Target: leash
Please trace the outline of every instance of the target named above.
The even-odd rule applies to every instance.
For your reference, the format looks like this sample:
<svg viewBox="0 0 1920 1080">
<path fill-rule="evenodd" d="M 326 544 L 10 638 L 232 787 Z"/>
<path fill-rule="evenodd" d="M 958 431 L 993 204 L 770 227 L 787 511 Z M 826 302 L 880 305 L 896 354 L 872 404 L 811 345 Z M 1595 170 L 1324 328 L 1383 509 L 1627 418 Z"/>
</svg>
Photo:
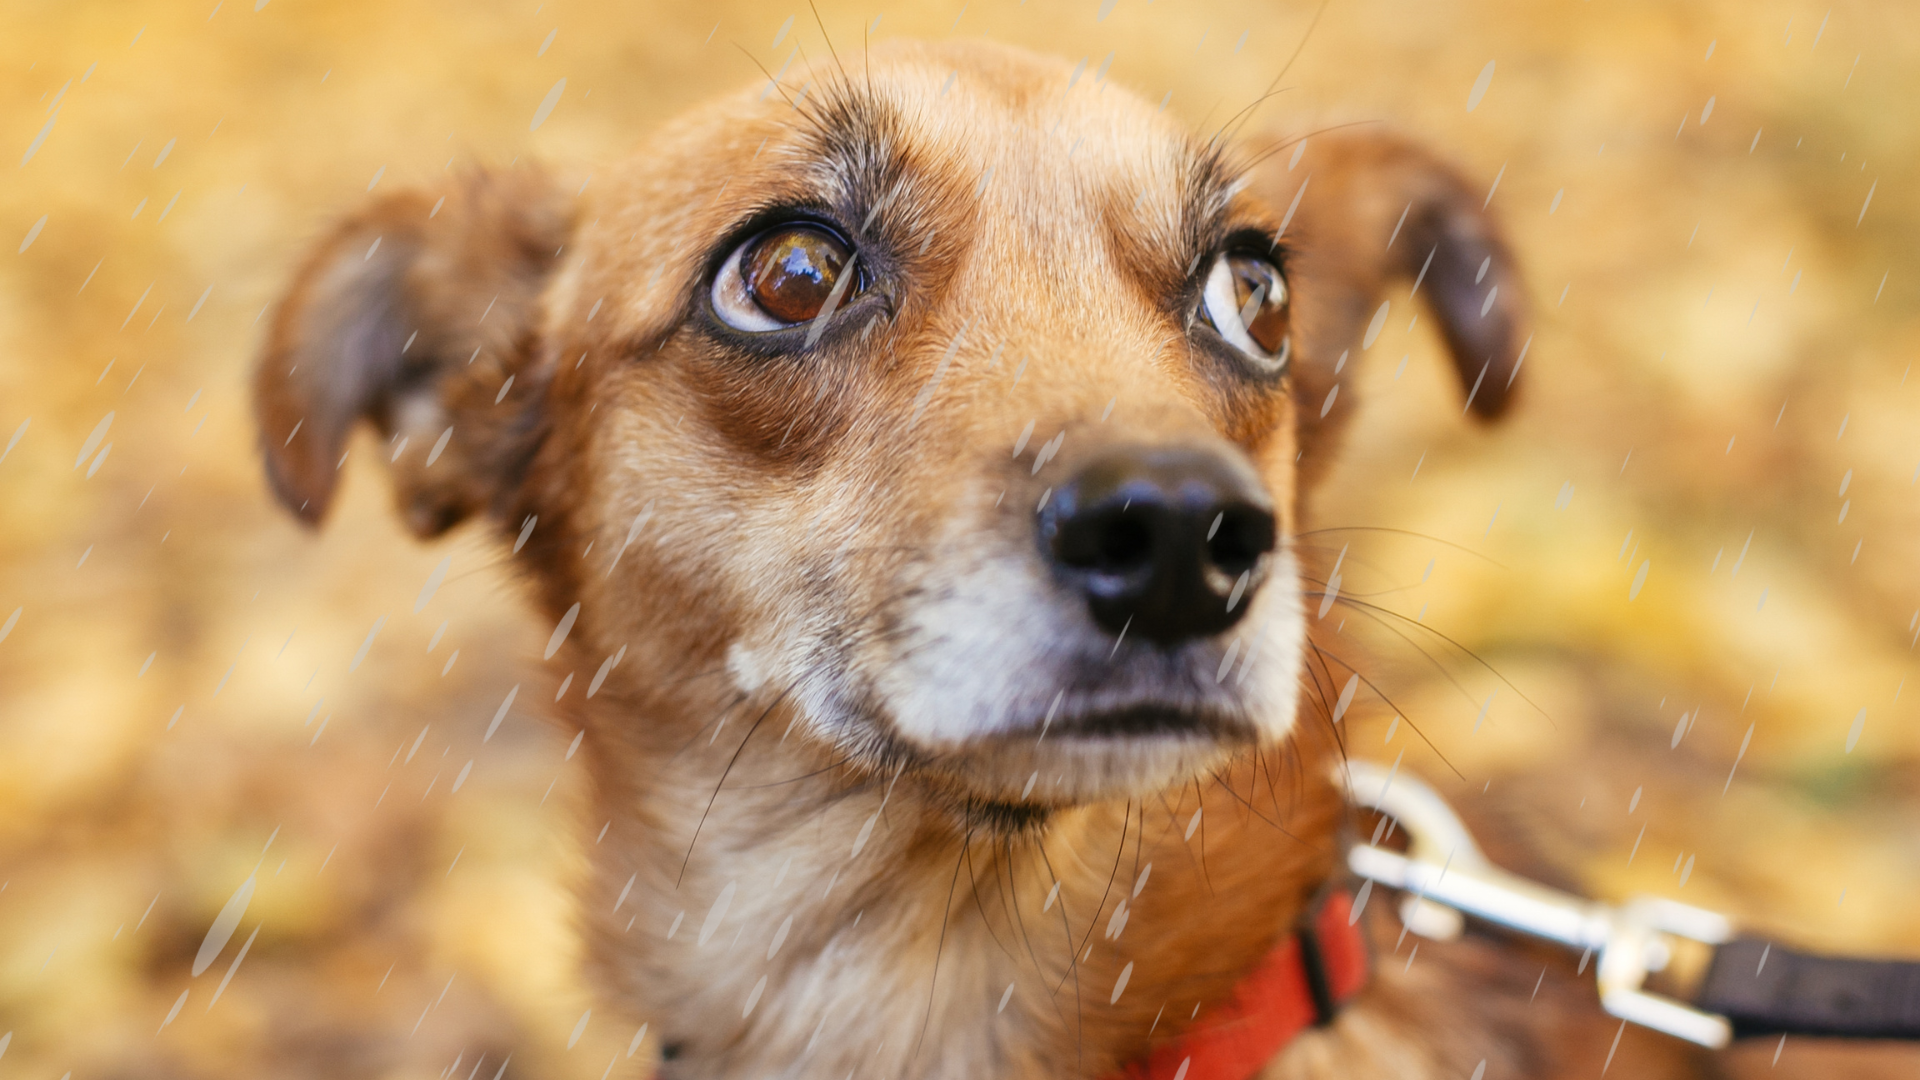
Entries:
<svg viewBox="0 0 1920 1080">
<path fill-rule="evenodd" d="M 1800 952 L 1759 937 L 1739 935 L 1727 916 L 1664 898 L 1636 896 L 1617 906 L 1573 896 L 1505 871 L 1489 861 L 1451 807 L 1425 783 L 1370 763 L 1354 760 L 1343 766 L 1351 801 L 1384 814 L 1409 837 L 1405 855 L 1379 846 L 1386 821 L 1369 842 L 1349 849 L 1348 868 L 1363 881 L 1353 906 L 1363 910 L 1375 884 L 1402 891 L 1401 920 L 1414 933 L 1444 941 L 1460 935 L 1466 916 L 1582 951 L 1582 970 L 1593 957 L 1602 1008 L 1615 1017 L 1716 1049 L 1739 1037 L 1794 1034 L 1869 1039 L 1920 1039 L 1920 962 L 1842 958 Z M 1683 940 L 1713 949 L 1704 977 L 1690 1002 L 1646 990 L 1647 975 L 1667 970 Z"/>
</svg>

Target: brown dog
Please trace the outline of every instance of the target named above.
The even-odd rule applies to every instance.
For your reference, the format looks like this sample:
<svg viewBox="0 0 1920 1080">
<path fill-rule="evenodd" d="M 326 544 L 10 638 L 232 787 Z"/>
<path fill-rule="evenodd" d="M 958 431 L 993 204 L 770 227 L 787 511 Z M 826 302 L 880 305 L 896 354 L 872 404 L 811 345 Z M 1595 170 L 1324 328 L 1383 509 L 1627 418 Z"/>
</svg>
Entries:
<svg viewBox="0 0 1920 1080">
<path fill-rule="evenodd" d="M 1366 914 L 1376 942 L 1366 990 L 1312 982 L 1315 1028 L 1239 1012 L 1269 958 L 1285 956 L 1339 866 L 1345 812 L 1329 771 L 1340 749 L 1328 707 L 1346 674 L 1312 662 L 1304 605 L 1320 603 L 1295 546 L 1301 487 L 1320 472 L 1354 396 L 1342 390 L 1390 279 L 1418 279 L 1480 416 L 1500 413 L 1524 354 L 1520 283 L 1475 190 L 1423 151 L 1378 133 L 1315 136 L 1300 155 L 1198 141 L 1136 99 L 1046 58 L 975 44 L 885 47 L 829 80 L 728 96 L 662 131 L 584 202 L 525 168 L 377 201 L 339 226 L 306 261 L 276 317 L 256 385 L 268 471 L 279 497 L 311 524 L 325 515 L 349 432 L 363 416 L 391 439 L 400 513 L 422 538 L 482 513 L 510 539 L 571 666 L 593 682 L 561 703 L 584 736 L 604 836 L 582 904 L 606 994 L 658 1038 L 663 1076 L 1004 1076 L 1222 1075 L 1221 1055 L 1191 1052 L 1212 1024 L 1279 1032 L 1238 1075 L 1442 1078 L 1658 1073 L 1699 1062 L 1599 1014 L 1590 988 L 1503 943 L 1473 940 L 1409 957 L 1384 903 Z"/>
</svg>

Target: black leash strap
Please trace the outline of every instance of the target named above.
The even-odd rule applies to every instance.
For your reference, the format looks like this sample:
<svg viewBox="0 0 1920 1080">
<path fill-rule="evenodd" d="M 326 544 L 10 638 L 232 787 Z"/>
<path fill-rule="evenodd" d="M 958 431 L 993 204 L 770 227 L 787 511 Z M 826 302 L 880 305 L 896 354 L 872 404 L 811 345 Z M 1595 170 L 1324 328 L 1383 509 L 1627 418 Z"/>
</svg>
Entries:
<svg viewBox="0 0 1920 1080">
<path fill-rule="evenodd" d="M 1696 1007 L 1728 1018 L 1736 1037 L 1791 1034 L 1873 1039 L 1920 1039 L 1920 962 L 1839 958 L 1797 952 L 1761 939 L 1740 937 L 1717 948 L 1696 1002 Z"/>
</svg>

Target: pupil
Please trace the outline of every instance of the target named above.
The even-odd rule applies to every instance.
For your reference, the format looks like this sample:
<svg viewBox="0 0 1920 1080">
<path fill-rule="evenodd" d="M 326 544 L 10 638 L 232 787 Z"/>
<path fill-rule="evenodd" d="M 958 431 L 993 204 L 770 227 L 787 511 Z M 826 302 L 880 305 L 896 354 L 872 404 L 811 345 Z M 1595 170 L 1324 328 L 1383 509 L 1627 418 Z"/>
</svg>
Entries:
<svg viewBox="0 0 1920 1080">
<path fill-rule="evenodd" d="M 1278 355 L 1284 346 L 1288 328 L 1285 287 L 1267 264 L 1249 259 L 1234 259 L 1230 264 L 1233 271 L 1237 303 L 1243 311 L 1256 292 L 1264 290 L 1262 302 L 1245 324 L 1245 328 L 1254 342 L 1269 354 Z"/>
<path fill-rule="evenodd" d="M 788 229 L 773 234 L 755 248 L 747 258 L 746 284 L 753 298 L 769 315 L 786 323 L 800 323 L 816 317 L 823 308 L 846 260 L 839 244 L 824 233 L 811 229 Z"/>
</svg>

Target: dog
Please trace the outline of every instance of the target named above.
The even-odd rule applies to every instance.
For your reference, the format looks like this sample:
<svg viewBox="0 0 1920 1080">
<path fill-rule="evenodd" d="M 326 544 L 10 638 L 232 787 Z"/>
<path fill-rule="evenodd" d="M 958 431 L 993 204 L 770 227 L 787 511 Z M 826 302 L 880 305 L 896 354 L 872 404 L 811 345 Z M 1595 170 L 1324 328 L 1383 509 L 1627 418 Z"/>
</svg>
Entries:
<svg viewBox="0 0 1920 1080">
<path fill-rule="evenodd" d="M 1476 186 L 1420 146 L 1367 126 L 1283 139 L 1190 134 L 1146 102 L 1056 60 L 997 45 L 892 43 L 797 87 L 764 80 L 670 123 L 587 197 L 524 165 L 378 198 L 337 225 L 302 262 L 272 321 L 254 384 L 266 473 L 280 502 L 314 526 L 327 514 L 349 434 L 364 420 L 389 440 L 399 516 L 423 539 L 481 517 L 499 532 L 554 632 L 546 654 L 592 681 L 554 706 L 582 735 L 600 838 L 578 907 L 606 1004 L 646 1024 L 659 1059 L 632 1068 L 663 1077 L 1481 1077 L 1703 1074 L 1704 1054 L 1606 1018 L 1571 963 L 1489 936 L 1411 951 L 1385 902 L 1366 907 L 1339 892 L 1352 816 L 1334 779 L 1344 740 L 1334 700 L 1346 679 L 1310 639 L 1311 609 L 1334 598 L 1299 543 L 1303 494 L 1324 474 L 1355 403 L 1350 379 L 1388 312 L 1388 283 L 1408 283 L 1440 326 L 1471 413 L 1491 420 L 1509 405 L 1528 342 L 1523 280 Z"/>
</svg>

